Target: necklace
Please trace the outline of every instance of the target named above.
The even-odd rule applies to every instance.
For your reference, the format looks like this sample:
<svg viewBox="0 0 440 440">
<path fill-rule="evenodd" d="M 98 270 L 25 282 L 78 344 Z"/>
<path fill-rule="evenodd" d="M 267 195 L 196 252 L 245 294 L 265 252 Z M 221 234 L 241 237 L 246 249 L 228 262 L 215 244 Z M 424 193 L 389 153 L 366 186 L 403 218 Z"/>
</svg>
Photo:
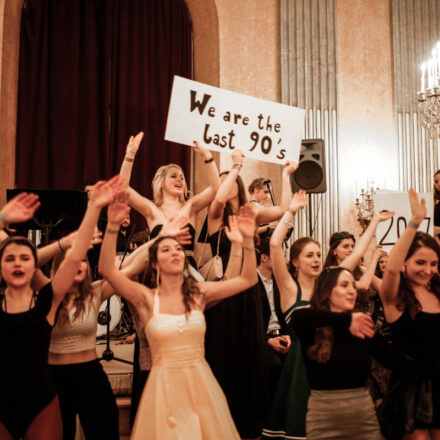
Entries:
<svg viewBox="0 0 440 440">
<path fill-rule="evenodd" d="M 4 312 L 7 313 L 7 303 L 6 294 L 6 290 L 5 290 L 2 296 L 4 305 Z M 33 290 L 29 305 L 28 311 L 31 310 L 33 302 L 36 297 L 36 292 L 34 291 Z"/>
</svg>

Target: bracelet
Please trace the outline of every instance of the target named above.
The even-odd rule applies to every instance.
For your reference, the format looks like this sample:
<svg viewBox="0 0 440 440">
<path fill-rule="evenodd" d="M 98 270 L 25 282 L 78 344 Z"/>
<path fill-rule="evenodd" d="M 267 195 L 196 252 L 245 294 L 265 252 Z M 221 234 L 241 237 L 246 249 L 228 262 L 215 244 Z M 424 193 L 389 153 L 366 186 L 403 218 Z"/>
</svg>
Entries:
<svg viewBox="0 0 440 440">
<path fill-rule="evenodd" d="M 120 231 L 116 229 L 106 228 L 106 233 L 113 234 L 118 234 L 119 232 Z"/>
<path fill-rule="evenodd" d="M 240 164 L 233 164 L 232 169 L 238 169 L 240 171 L 242 169 L 242 165 Z"/>
<path fill-rule="evenodd" d="M 406 227 L 411 228 L 409 227 L 416 229 L 416 231 L 419 227 L 419 224 L 417 224 L 411 220 L 408 224 L 408 226 Z"/>
<path fill-rule="evenodd" d="M 62 247 L 61 243 L 61 239 L 60 238 L 57 242 L 60 250 L 61 250 L 63 253 L 66 249 Z"/>
<path fill-rule="evenodd" d="M 243 246 L 243 250 L 244 249 L 251 251 L 254 251 L 255 249 L 254 247 L 248 246 Z"/>
<path fill-rule="evenodd" d="M 124 160 L 128 162 L 134 162 L 134 158 L 131 158 L 126 156 L 125 158 L 124 156 Z"/>
<path fill-rule="evenodd" d="M 242 257 L 242 254 L 240 253 L 235 253 L 231 255 L 233 256 L 231 257 Z"/>
<path fill-rule="evenodd" d="M 290 226 L 292 222 L 290 221 L 285 220 L 281 220 L 282 223 L 288 226 Z"/>
<path fill-rule="evenodd" d="M 296 215 L 296 211 L 291 208 L 289 208 L 285 211 L 289 213 L 294 217 Z"/>
<path fill-rule="evenodd" d="M 5 229 L 9 224 L 9 223 L 6 218 L 2 212 L 0 212 L 0 220 L 3 224 Z"/>
<path fill-rule="evenodd" d="M 214 161 L 214 157 L 212 155 L 211 158 L 205 160 L 204 163 L 207 164 L 212 163 Z"/>
</svg>

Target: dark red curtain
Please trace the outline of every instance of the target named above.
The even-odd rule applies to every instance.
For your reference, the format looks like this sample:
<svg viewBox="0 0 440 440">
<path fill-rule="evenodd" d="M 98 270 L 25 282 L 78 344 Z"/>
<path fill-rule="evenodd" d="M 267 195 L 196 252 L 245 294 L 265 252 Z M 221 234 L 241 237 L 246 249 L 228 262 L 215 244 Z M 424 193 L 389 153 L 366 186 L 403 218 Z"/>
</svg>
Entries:
<svg viewBox="0 0 440 440">
<path fill-rule="evenodd" d="M 173 74 L 190 78 L 192 73 L 192 38 L 190 16 L 183 0 L 26 0 L 22 15 L 16 157 L 16 183 L 18 187 L 49 189 L 82 189 L 84 185 L 111 176 L 119 170 L 129 136 L 141 130 L 146 133 L 134 167 L 132 186 L 144 194 L 151 196 L 150 183 L 155 170 L 164 163 L 173 162 L 180 164 L 188 177 L 190 169 L 190 151 L 188 147 L 169 144 L 163 140 Z"/>
</svg>

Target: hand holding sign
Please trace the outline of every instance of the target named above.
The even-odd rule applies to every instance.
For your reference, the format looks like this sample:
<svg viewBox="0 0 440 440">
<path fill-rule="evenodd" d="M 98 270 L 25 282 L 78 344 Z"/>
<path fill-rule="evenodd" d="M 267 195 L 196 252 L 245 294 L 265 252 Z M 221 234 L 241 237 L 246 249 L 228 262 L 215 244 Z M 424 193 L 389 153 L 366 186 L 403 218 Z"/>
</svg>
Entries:
<svg viewBox="0 0 440 440">
<path fill-rule="evenodd" d="M 210 150 L 230 153 L 237 148 L 242 149 L 248 157 L 260 160 L 281 164 L 287 159 L 298 161 L 304 127 L 305 110 L 278 103 L 240 94 L 175 76 L 169 109 L 165 138 L 167 140 L 193 146 L 194 137 L 203 141 Z"/>
<path fill-rule="evenodd" d="M 385 217 L 379 225 L 377 229 L 377 242 L 383 246 L 386 251 L 390 251 L 392 247 L 397 241 L 411 220 L 418 226 L 421 231 L 432 234 L 433 230 L 431 219 L 433 218 L 433 197 L 431 193 L 417 194 L 412 188 L 408 193 L 404 192 L 379 190 L 375 195 L 374 202 L 375 210 L 395 210 L 395 216 L 391 216 L 388 211 L 376 214 L 376 216 Z M 387 219 L 387 214 L 391 217 Z"/>
</svg>

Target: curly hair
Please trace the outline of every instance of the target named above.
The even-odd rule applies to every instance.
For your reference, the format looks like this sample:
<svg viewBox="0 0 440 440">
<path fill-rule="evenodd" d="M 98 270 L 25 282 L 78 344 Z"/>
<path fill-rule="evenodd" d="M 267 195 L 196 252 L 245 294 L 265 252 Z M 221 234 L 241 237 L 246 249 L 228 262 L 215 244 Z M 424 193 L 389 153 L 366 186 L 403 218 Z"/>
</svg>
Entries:
<svg viewBox="0 0 440 440">
<path fill-rule="evenodd" d="M 86 310 L 91 303 L 96 292 L 96 287 L 92 286 L 93 279 L 90 265 L 87 259 L 87 268 L 86 275 L 83 281 L 82 281 L 77 284 L 79 295 L 74 298 L 73 305 L 74 312 L 73 315 L 73 320 L 77 320 L 82 318 L 86 312 Z M 70 300 L 70 293 L 72 292 L 71 288 L 64 297 L 58 312 L 57 319 L 57 325 L 64 326 L 70 322 L 69 312 L 66 307 Z M 65 257 L 65 252 L 64 252 L 57 255 L 53 260 L 51 270 L 51 277 L 58 269 Z"/>
<path fill-rule="evenodd" d="M 148 263 L 144 273 L 143 283 L 148 287 L 152 289 L 157 288 L 160 283 L 160 278 L 158 281 L 158 272 L 155 267 L 157 263 L 157 256 L 160 243 L 166 239 L 171 239 L 177 242 L 176 238 L 169 236 L 163 236 L 156 240 L 149 249 L 149 254 Z M 196 298 L 203 294 L 200 290 L 195 279 L 190 275 L 184 276 L 182 286 L 183 300 L 185 308 L 185 314 L 187 318 L 192 310 L 198 306 Z M 185 257 L 185 268 L 184 272 L 189 273 L 187 261 Z"/>
<path fill-rule="evenodd" d="M 330 298 L 333 288 L 337 285 L 340 274 L 344 271 L 351 273 L 348 269 L 337 266 L 327 266 L 318 277 L 315 283 L 314 290 L 310 303 L 311 303 L 311 307 L 320 310 L 330 310 Z M 331 356 L 334 338 L 332 327 L 327 326 L 325 327 L 320 327 L 315 330 L 315 343 L 308 349 L 307 354 L 309 358 L 320 363 L 325 363 L 329 360 Z"/>
<path fill-rule="evenodd" d="M 408 310 L 410 316 L 414 319 L 416 314 L 422 309 L 421 305 L 414 293 L 411 284 L 406 275 L 401 273 L 397 299 L 396 300 L 396 308 L 401 311 Z M 437 255 L 440 262 L 440 248 L 435 239 L 428 234 L 418 231 L 415 236 L 408 251 L 405 261 L 406 261 L 419 249 L 423 247 L 427 247 L 433 250 Z M 431 279 L 427 288 L 437 297 L 440 303 L 440 278 L 438 274 L 435 274 Z"/>
</svg>

